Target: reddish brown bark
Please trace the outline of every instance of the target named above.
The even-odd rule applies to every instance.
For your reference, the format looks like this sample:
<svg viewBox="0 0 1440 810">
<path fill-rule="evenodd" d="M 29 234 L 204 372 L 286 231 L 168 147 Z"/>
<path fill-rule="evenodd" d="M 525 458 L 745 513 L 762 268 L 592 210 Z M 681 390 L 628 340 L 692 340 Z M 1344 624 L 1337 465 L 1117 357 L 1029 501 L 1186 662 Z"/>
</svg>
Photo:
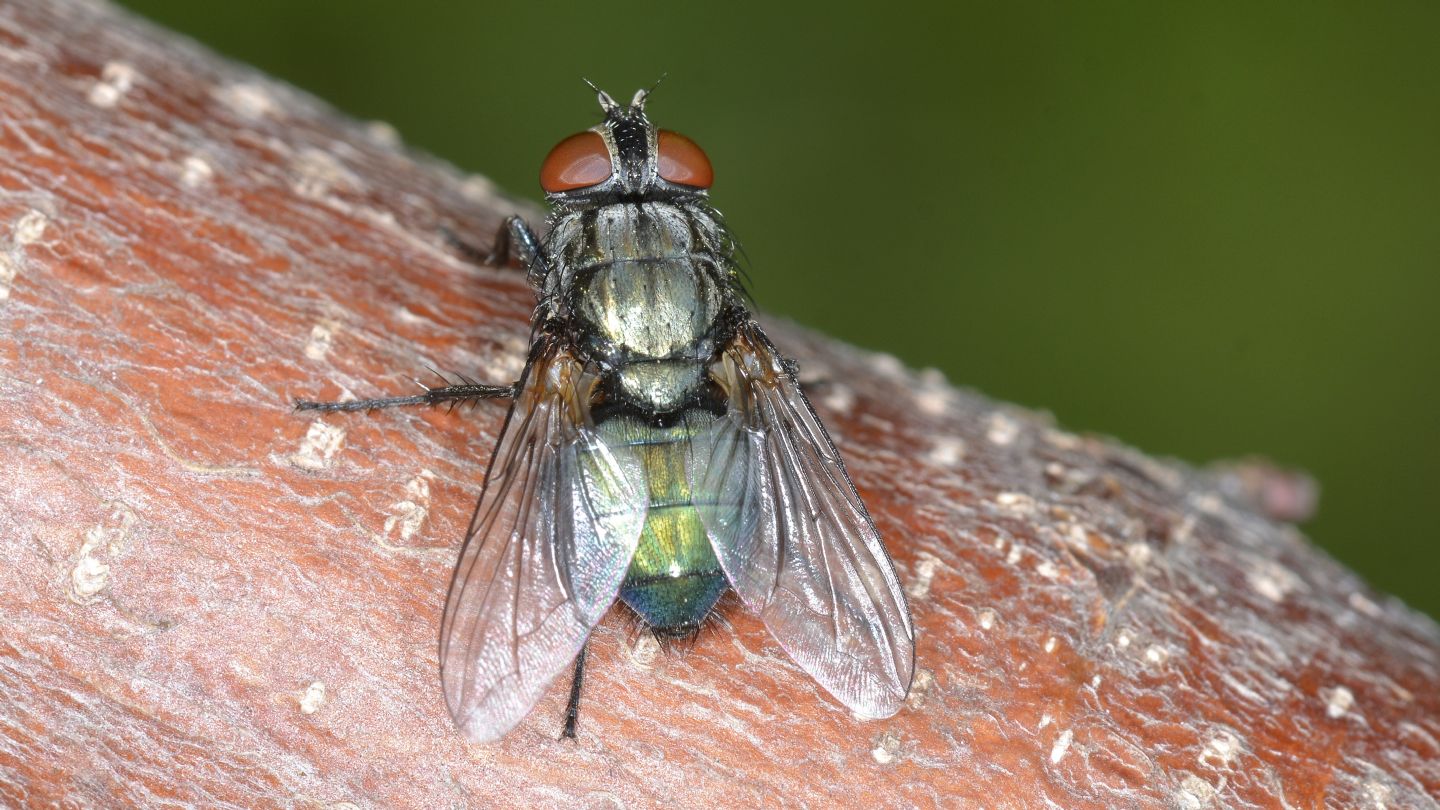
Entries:
<svg viewBox="0 0 1440 810">
<path fill-rule="evenodd" d="M 297 416 L 291 399 L 407 392 L 427 365 L 498 382 L 513 378 L 524 352 L 531 298 L 519 273 L 472 267 L 445 248 L 442 227 L 484 239 L 514 205 L 479 181 L 396 148 L 382 129 L 350 123 L 314 100 L 98 5 L 31 0 L 0 6 L 0 607 L 0 804 L 83 806 L 649 806 L 833 805 L 1003 807 L 1420 807 L 1440 797 L 1440 629 L 1366 586 L 1282 522 L 1306 493 L 1262 472 L 1199 471 L 1055 428 L 1045 419 L 788 326 L 773 327 L 777 342 L 824 382 L 814 394 L 907 581 L 917 624 L 919 674 L 908 706 L 886 722 L 854 719 L 789 662 L 756 621 L 736 611 L 684 653 L 660 655 L 613 613 L 595 633 L 580 740 L 557 743 L 564 682 L 501 744 L 469 745 L 452 730 L 436 676 L 436 635 L 448 574 L 504 410 Z"/>
</svg>

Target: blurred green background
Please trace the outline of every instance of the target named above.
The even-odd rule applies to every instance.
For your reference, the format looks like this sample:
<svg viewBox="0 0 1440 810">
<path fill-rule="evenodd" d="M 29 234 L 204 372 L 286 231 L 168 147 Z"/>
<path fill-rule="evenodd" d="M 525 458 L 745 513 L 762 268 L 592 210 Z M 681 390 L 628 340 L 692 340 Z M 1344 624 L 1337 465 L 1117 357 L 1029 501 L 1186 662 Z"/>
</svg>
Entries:
<svg viewBox="0 0 1440 810">
<path fill-rule="evenodd" d="M 584 75 L 621 97 L 669 72 L 649 108 L 655 121 L 699 140 L 718 170 L 714 197 L 747 247 L 761 306 L 867 347 L 882 349 L 997 397 L 1050 410 L 1069 428 L 1113 434 L 1143 449 L 1200 462 L 1257 453 L 1311 471 L 1323 486 L 1319 513 L 1306 532 L 1381 588 L 1440 616 L 1440 554 L 1433 516 L 1440 479 L 1440 323 L 1440 3 L 958 3 L 915 6 L 838 2 L 804 9 L 781 3 L 524 3 L 128 0 L 130 8 L 317 94 L 354 115 L 391 122 L 408 142 L 538 200 L 537 166 L 554 142 L 598 119 Z"/>
</svg>

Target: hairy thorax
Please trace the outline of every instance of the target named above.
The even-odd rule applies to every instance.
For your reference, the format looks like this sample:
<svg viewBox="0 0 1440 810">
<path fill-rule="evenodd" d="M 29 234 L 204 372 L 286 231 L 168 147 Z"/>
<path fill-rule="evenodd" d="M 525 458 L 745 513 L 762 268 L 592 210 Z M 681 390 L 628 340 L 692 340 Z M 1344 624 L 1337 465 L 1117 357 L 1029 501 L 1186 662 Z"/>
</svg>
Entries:
<svg viewBox="0 0 1440 810">
<path fill-rule="evenodd" d="M 593 361 L 613 374 L 621 397 L 646 410 L 664 412 L 681 408 L 701 383 L 705 368 L 717 352 L 716 331 L 726 304 L 717 242 L 708 237 L 715 224 L 699 210 L 661 203 L 615 203 L 558 220 L 551 240 L 562 263 L 565 288 L 563 294 L 576 325 L 577 344 Z"/>
</svg>

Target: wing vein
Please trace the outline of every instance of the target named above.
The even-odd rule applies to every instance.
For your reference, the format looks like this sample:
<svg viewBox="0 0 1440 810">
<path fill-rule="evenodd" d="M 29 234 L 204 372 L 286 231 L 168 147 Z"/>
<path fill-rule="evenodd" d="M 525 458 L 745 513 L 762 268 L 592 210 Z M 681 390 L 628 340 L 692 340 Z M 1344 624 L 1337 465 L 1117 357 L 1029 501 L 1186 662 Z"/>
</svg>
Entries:
<svg viewBox="0 0 1440 810">
<path fill-rule="evenodd" d="M 742 327 L 712 372 L 730 396 L 731 413 L 694 444 L 709 455 L 697 466 L 698 496 L 718 506 L 701 510 L 701 519 L 723 569 L 745 605 L 760 615 L 769 630 L 795 661 L 844 704 L 865 717 L 887 717 L 899 709 L 913 676 L 913 633 L 907 605 L 892 564 L 836 450 L 793 377 L 768 340 L 752 323 Z"/>
<path fill-rule="evenodd" d="M 441 669 L 447 703 L 457 724 L 472 741 L 493 741 L 513 727 L 536 702 L 553 679 L 571 663 L 591 629 L 615 597 L 633 554 L 647 507 L 644 488 L 634 479 L 644 469 L 633 461 L 633 451 L 593 452 L 605 446 L 587 425 L 582 367 L 557 341 L 541 339 L 533 353 L 511 416 L 507 418 L 452 581 L 442 626 Z M 600 521 L 590 506 L 592 480 L 616 507 L 620 517 Z M 578 577 L 586 584 L 581 593 L 571 586 Z"/>
</svg>

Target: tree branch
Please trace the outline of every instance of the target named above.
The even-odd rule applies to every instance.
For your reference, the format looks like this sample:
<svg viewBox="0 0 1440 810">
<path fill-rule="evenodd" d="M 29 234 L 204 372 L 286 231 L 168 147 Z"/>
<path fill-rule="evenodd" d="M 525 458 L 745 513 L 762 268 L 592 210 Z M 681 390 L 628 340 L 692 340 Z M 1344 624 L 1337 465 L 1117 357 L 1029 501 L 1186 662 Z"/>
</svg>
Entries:
<svg viewBox="0 0 1440 810">
<path fill-rule="evenodd" d="M 446 244 L 446 229 L 482 244 L 516 205 L 485 183 L 397 147 L 389 129 L 356 124 L 303 95 L 99 4 L 28 0 L 0 6 L 0 554 L 7 570 L 0 580 L 0 804 L 19 805 L 391 806 L 828 805 L 1011 807 L 1419 807 L 1440 797 L 1440 632 L 1431 621 L 1372 591 L 1259 506 L 1304 502 L 1254 469 L 1199 471 L 1056 428 L 1046 419 L 787 325 L 771 331 L 817 383 L 811 390 L 907 582 L 917 623 L 919 673 L 908 706 L 890 721 L 860 721 L 840 709 L 738 608 L 684 652 L 660 654 L 615 611 L 594 634 L 579 741 L 556 741 L 567 684 L 560 682 L 516 731 L 495 746 L 468 745 L 450 726 L 437 681 L 436 637 L 447 580 L 505 405 L 454 413 L 294 414 L 293 400 L 406 394 L 428 366 L 502 384 L 516 377 L 533 301 L 520 273 L 475 267 Z"/>
</svg>

